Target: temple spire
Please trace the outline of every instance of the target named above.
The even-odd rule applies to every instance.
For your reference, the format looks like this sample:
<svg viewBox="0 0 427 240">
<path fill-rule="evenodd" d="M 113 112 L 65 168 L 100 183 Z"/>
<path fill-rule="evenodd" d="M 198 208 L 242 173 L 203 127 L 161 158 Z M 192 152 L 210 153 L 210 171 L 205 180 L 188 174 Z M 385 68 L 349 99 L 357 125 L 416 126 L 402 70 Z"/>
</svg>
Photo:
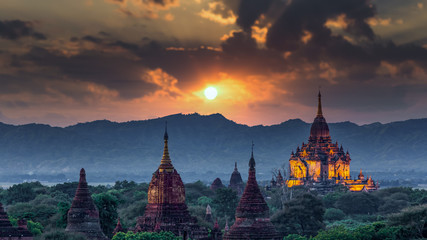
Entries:
<svg viewBox="0 0 427 240">
<path fill-rule="evenodd" d="M 318 107 L 317 116 L 321 116 L 323 115 L 322 112 L 321 98 L 321 94 L 319 89 L 318 98 Z"/>
<path fill-rule="evenodd" d="M 255 161 L 253 154 L 253 152 L 254 144 L 252 140 L 252 148 L 251 157 L 249 162 L 249 166 L 250 170 L 249 168 L 250 172 L 251 170 L 255 170 L 255 164 L 256 166 Z"/>
<path fill-rule="evenodd" d="M 237 171 L 237 162 L 235 162 L 235 166 L 234 171 Z"/>
<path fill-rule="evenodd" d="M 164 142 L 164 149 L 160 167 L 159 166 L 160 171 L 163 171 L 165 169 L 172 170 L 173 168 L 170 157 L 168 149 L 168 140 L 167 125 L 167 121 L 165 124 Z"/>
</svg>

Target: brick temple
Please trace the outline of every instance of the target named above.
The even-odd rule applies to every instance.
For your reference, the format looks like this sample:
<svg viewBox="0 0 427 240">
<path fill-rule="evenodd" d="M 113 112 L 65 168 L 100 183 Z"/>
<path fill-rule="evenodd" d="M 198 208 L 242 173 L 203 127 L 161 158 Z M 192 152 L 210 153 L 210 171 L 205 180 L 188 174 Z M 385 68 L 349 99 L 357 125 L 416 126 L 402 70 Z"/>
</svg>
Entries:
<svg viewBox="0 0 427 240">
<path fill-rule="evenodd" d="M 135 232 L 141 232 L 146 231 L 150 232 L 165 231 L 173 232 L 175 235 L 183 237 L 184 240 L 189 238 L 194 239 L 208 239 L 208 234 L 207 230 L 200 227 L 197 223 L 197 219 L 189 214 L 185 200 L 185 188 L 180 176 L 172 164 L 169 154 L 168 147 L 168 134 L 166 128 L 164 136 L 164 147 L 163 156 L 159 167 L 153 174 L 152 179 L 149 185 L 148 194 L 148 203 L 143 217 L 138 217 Z"/>
<path fill-rule="evenodd" d="M 65 230 L 67 232 L 76 233 L 80 233 L 84 235 L 87 239 L 96 240 L 106 240 L 108 239 L 101 230 L 99 217 L 99 213 L 91 197 L 86 179 L 86 174 L 84 169 L 82 168 L 80 172 L 80 177 L 79 182 L 74 199 L 73 199 L 71 207 L 67 214 L 67 226 Z"/>
<path fill-rule="evenodd" d="M 233 172 L 231 175 L 230 179 L 229 188 L 230 188 L 236 191 L 239 196 L 241 196 L 243 192 L 245 186 L 242 179 L 241 175 L 237 168 L 237 162 L 235 162 L 235 167 Z"/>
<path fill-rule="evenodd" d="M 236 210 L 235 217 L 236 217 L 235 222 L 231 227 L 228 232 L 226 232 L 223 238 L 225 240 L 239 239 L 240 240 L 246 240 L 250 239 L 255 240 L 277 240 L 281 239 L 275 229 L 269 218 L 269 209 L 260 191 L 256 178 L 255 161 L 252 149 L 252 154 L 249 163 L 249 175 L 247 183 L 242 196 Z"/>
<path fill-rule="evenodd" d="M 13 227 L 6 212 L 4 210 L 2 203 L 0 203 L 0 240 L 33 240 L 33 237 L 31 233 L 27 228 L 27 221 L 23 220 L 19 220 L 18 223 L 18 227 Z"/>
<path fill-rule="evenodd" d="M 309 185 L 323 192 L 331 191 L 333 187 L 339 184 L 347 186 L 350 191 L 372 191 L 377 189 L 378 185 L 374 183 L 371 177 L 365 179 L 361 171 L 358 178 L 353 181 L 350 177 L 350 164 L 351 160 L 349 152 L 344 152 L 343 147 L 339 146 L 338 142 L 333 143 L 330 134 L 328 125 L 322 113 L 321 95 L 319 91 L 318 98 L 318 107 L 317 114 L 312 124 L 310 131 L 310 136 L 307 143 L 302 143 L 301 148 L 297 147 L 296 152 L 292 152 L 289 161 L 289 179 L 286 183 L 288 187 L 303 185 Z"/>
</svg>

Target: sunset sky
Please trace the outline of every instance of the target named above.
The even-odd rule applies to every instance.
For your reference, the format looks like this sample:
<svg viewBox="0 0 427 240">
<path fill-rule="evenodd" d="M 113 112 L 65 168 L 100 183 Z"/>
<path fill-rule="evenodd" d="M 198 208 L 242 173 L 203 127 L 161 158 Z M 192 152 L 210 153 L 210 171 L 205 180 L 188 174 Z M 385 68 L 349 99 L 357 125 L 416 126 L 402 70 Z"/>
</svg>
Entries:
<svg viewBox="0 0 427 240">
<path fill-rule="evenodd" d="M 350 121 L 358 123 L 386 122 L 427 117 L 427 0 L 155 0 L 80 0 L 65 1 L 49 0 L 0 0 L 0 122 L 19 124 L 35 122 L 61 126 L 100 119 L 116 121 L 142 120 L 178 113 L 222 114 L 227 118 L 242 124 L 255 125 L 259 124 L 270 125 L 296 118 L 309 122 L 315 117 L 319 85 L 323 96 L 323 112 L 328 122 Z M 209 101 L 204 94 L 206 87 L 215 87 L 219 93 L 215 99 Z"/>
</svg>

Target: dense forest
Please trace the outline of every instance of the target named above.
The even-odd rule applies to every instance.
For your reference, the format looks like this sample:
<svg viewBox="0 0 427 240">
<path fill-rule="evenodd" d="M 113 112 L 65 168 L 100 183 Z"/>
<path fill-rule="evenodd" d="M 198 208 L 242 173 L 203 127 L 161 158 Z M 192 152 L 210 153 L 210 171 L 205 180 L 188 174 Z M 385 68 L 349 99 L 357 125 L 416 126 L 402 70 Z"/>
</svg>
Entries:
<svg viewBox="0 0 427 240">
<path fill-rule="evenodd" d="M 264 195 L 270 210 L 271 220 L 285 240 L 295 240 L 314 239 L 318 240 L 337 239 L 347 240 L 366 239 L 419 239 L 427 236 L 427 191 L 405 187 L 386 188 L 370 193 L 362 193 L 348 192 L 344 187 L 335 192 L 322 196 L 303 187 L 295 187 L 291 189 L 284 188 L 262 189 Z M 5 207 L 12 223 L 16 225 L 19 218 L 28 219 L 28 229 L 35 235 L 37 240 L 45 239 L 70 240 L 85 239 L 81 236 L 68 234 L 64 232 L 67 220 L 67 213 L 78 184 L 77 182 L 58 184 L 51 187 L 45 186 L 37 182 L 15 184 L 7 189 L 0 190 L 1 201 Z M 114 186 L 90 186 L 92 197 L 99 210 L 102 229 L 107 236 L 111 237 L 119 216 L 124 227 L 134 227 L 136 222 L 136 217 L 143 215 L 147 201 L 148 184 L 124 180 L 115 182 Z M 234 215 L 239 199 L 235 192 L 227 188 L 221 188 L 214 192 L 201 181 L 185 184 L 186 200 L 190 213 L 197 218 L 200 225 L 212 229 L 213 223 L 205 221 L 206 208 L 208 204 L 212 207 L 212 212 L 214 219 L 218 219 L 219 225 L 223 230 L 227 219 L 231 227 L 234 221 Z M 132 233 L 122 234 L 115 235 L 114 240 L 138 239 L 176 239 L 169 233 L 154 234 L 146 233 L 139 237 Z"/>
</svg>

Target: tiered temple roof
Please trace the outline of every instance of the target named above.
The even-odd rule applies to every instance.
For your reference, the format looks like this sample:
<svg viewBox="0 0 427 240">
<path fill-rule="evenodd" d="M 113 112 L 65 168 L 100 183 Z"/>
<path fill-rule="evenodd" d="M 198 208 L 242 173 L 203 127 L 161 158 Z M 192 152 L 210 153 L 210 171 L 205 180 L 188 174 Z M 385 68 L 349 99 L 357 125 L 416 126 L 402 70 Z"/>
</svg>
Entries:
<svg viewBox="0 0 427 240">
<path fill-rule="evenodd" d="M 244 188 L 244 184 L 241 176 L 237 168 L 237 162 L 235 162 L 235 167 L 233 172 L 230 178 L 230 182 L 229 187 L 230 188 L 236 191 L 239 196 L 243 193 Z"/>
<path fill-rule="evenodd" d="M 178 236 L 182 236 L 184 240 L 189 237 L 192 239 L 202 239 L 207 236 L 207 231 L 199 227 L 197 223 L 197 219 L 189 214 L 185 200 L 185 190 L 184 185 L 177 171 L 173 166 L 169 155 L 168 146 L 168 134 L 166 129 L 164 137 L 164 148 L 163 155 L 160 166 L 153 174 L 148 191 L 148 203 L 143 217 L 138 217 L 135 229 L 136 232 L 146 231 L 150 232 L 157 231 L 170 231 Z"/>
<path fill-rule="evenodd" d="M 2 203 L 0 203 L 0 240 L 19 240 L 17 239 L 24 240 L 33 240 L 33 238 L 32 234 L 28 231 L 27 226 L 27 222 L 24 220 L 19 220 L 18 222 L 18 226 L 17 228 L 13 227 L 9 220 L 7 213 L 4 210 Z"/>
<path fill-rule="evenodd" d="M 81 233 L 89 239 L 98 240 L 104 240 L 108 239 L 101 230 L 99 217 L 99 213 L 91 197 L 86 179 L 86 174 L 84 169 L 82 168 L 80 172 L 80 177 L 79 182 L 74 199 L 73 199 L 71 207 L 67 215 L 67 226 L 65 231 L 70 232 Z"/>
<path fill-rule="evenodd" d="M 227 240 L 236 239 L 242 239 L 273 240 L 278 240 L 280 238 L 269 218 L 269 209 L 262 195 L 256 180 L 255 161 L 252 150 L 252 154 L 249 163 L 249 175 L 247 183 L 235 213 L 236 217 L 235 222 L 227 233 L 225 234 L 223 239 Z"/>
</svg>

